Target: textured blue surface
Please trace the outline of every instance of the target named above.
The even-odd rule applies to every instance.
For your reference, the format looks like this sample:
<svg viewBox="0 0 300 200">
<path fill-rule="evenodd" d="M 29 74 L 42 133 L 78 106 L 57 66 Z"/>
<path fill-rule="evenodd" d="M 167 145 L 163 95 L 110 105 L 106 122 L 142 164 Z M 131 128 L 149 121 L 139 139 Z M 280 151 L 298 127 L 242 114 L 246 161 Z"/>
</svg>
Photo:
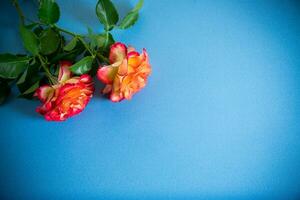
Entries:
<svg viewBox="0 0 300 200">
<path fill-rule="evenodd" d="M 5 105 L 0 107 L 0 191 L 3 199 L 86 199 L 185 199 L 189 198 L 220 199 L 295 199 L 300 195 L 300 14 L 300 5 L 295 1 L 204 1 L 188 0 L 184 1 L 146 0 L 140 19 L 134 27 L 126 31 L 114 31 L 116 39 L 134 46 L 138 49 L 145 47 L 149 53 L 153 71 L 146 88 L 135 96 L 132 100 L 116 104 L 102 98 L 97 93 L 83 113 L 63 123 L 48 123 L 34 111 L 40 103 L 11 97 Z M 94 13 L 94 0 L 59 0 L 62 12 L 59 25 L 77 32 L 86 33 L 86 26 L 91 26 L 96 32 L 102 29 Z M 1 24 L 0 52 L 23 52 L 17 29 L 18 19 L 12 6 L 8 2 L 0 1 Z M 116 4 L 123 16 L 136 1 L 116 0 Z M 35 15 L 34 2 L 21 3 L 28 14 Z"/>
</svg>

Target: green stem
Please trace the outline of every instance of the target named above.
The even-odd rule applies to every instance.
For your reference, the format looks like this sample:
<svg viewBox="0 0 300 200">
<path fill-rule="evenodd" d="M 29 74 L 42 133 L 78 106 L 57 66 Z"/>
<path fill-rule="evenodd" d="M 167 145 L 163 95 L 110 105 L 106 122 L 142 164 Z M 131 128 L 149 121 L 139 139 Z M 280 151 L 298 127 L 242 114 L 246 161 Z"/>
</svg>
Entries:
<svg viewBox="0 0 300 200">
<path fill-rule="evenodd" d="M 84 46 L 89 52 L 94 58 L 95 56 L 95 55 L 92 50 L 91 50 L 87 44 L 84 40 L 82 35 L 76 34 L 74 33 L 59 27 L 55 25 L 55 28 L 62 32 L 70 35 L 74 37 L 77 37 L 81 42 Z"/>
<path fill-rule="evenodd" d="M 57 82 L 56 78 L 52 75 L 47 67 L 47 65 L 43 58 L 39 53 L 38 56 L 38 57 L 44 70 L 45 71 L 48 78 L 52 85 L 53 84 L 57 84 Z"/>
<path fill-rule="evenodd" d="M 106 29 L 105 31 L 105 41 L 104 46 L 105 48 L 108 44 L 109 38 L 109 33 Z"/>
<path fill-rule="evenodd" d="M 56 25 L 53 26 L 60 31 L 68 34 L 74 37 L 78 36 L 77 37 L 79 36 L 80 38 L 80 35 L 74 33 L 59 27 Z"/>
<path fill-rule="evenodd" d="M 85 47 L 94 58 L 95 56 L 95 55 L 92 51 L 88 46 L 82 37 L 78 37 L 78 38 Z"/>
<path fill-rule="evenodd" d="M 12 0 L 12 2 L 16 9 L 20 19 L 21 24 L 23 24 L 24 26 L 25 21 L 25 17 L 19 4 L 18 0 Z"/>
</svg>

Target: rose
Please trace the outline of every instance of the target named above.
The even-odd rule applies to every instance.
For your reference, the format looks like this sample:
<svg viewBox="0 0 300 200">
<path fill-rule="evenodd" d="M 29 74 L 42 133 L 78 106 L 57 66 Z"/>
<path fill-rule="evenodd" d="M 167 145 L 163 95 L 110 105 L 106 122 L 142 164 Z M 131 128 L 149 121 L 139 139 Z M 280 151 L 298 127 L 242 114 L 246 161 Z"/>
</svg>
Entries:
<svg viewBox="0 0 300 200">
<path fill-rule="evenodd" d="M 58 83 L 54 85 L 45 85 L 40 87 L 36 90 L 35 95 L 39 98 L 43 105 L 37 108 L 36 111 L 44 116 L 46 120 L 53 121 L 63 121 L 70 117 L 80 113 L 84 109 L 91 98 L 93 94 L 94 90 L 94 85 L 91 76 L 85 74 L 80 76 L 72 77 L 72 74 L 69 68 L 72 64 L 67 61 L 60 62 L 60 66 L 58 78 Z"/>
<path fill-rule="evenodd" d="M 124 99 L 131 99 L 132 95 L 141 90 L 145 86 L 147 82 L 147 78 L 151 72 L 151 67 L 148 60 L 148 56 L 146 51 L 144 48 L 142 54 L 140 54 L 133 49 L 135 48 L 129 47 L 128 48 L 123 44 L 119 42 L 112 45 L 110 49 L 109 60 L 111 64 L 103 67 L 100 66 L 97 72 L 97 76 L 99 80 L 106 84 L 106 85 L 102 92 L 105 94 L 110 94 L 110 100 L 114 102 L 118 102 Z"/>
</svg>

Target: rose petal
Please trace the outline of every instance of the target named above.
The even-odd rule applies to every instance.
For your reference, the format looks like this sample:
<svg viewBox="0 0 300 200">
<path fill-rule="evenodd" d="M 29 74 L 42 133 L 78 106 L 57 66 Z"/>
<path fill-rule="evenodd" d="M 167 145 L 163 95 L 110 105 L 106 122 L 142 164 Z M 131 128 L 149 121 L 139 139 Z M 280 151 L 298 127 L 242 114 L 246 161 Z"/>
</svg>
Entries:
<svg viewBox="0 0 300 200">
<path fill-rule="evenodd" d="M 118 75 L 123 76 L 127 74 L 128 70 L 128 64 L 127 59 L 123 59 L 123 60 L 118 69 Z"/>
<path fill-rule="evenodd" d="M 87 74 L 84 74 L 80 76 L 80 81 L 84 83 L 87 83 L 92 82 L 92 77 L 91 76 Z"/>
<path fill-rule="evenodd" d="M 150 75 L 151 71 L 151 67 L 149 63 L 148 55 L 145 49 L 143 49 L 143 53 L 140 56 L 140 58 L 142 61 L 140 65 L 137 70 L 138 72 L 144 74 L 142 75 L 146 77 Z"/>
<path fill-rule="evenodd" d="M 46 100 L 49 99 L 49 96 L 52 96 L 54 92 L 54 88 L 52 88 L 52 87 L 48 85 L 44 85 L 44 86 L 39 87 L 36 91 L 34 95 L 35 96 L 37 96 L 40 100 L 40 101 L 44 102 L 48 101 Z"/>
<path fill-rule="evenodd" d="M 48 101 L 50 102 L 47 102 L 41 106 L 37 107 L 36 112 L 37 112 L 43 115 L 49 111 L 52 107 L 52 101 Z"/>
<path fill-rule="evenodd" d="M 108 66 L 103 66 L 105 67 L 100 67 L 97 72 L 97 76 L 99 80 L 103 82 L 105 84 L 111 84 L 113 81 L 117 72 L 118 72 L 118 67 Z"/>
<path fill-rule="evenodd" d="M 75 84 L 80 82 L 80 77 L 73 77 L 64 82 L 64 84 L 69 84 L 67 83 Z"/>
<path fill-rule="evenodd" d="M 143 48 L 143 50 L 142 55 L 141 55 L 144 61 L 148 63 L 149 63 L 148 54 L 145 48 Z"/>
<path fill-rule="evenodd" d="M 109 85 L 106 85 L 102 91 L 103 94 L 107 94 L 111 92 L 112 90 L 112 85 L 108 84 Z"/>
<path fill-rule="evenodd" d="M 125 57 L 126 59 L 127 51 L 127 47 L 122 43 L 118 42 L 116 43 L 111 46 L 110 53 L 109 57 L 110 63 L 114 63 L 120 61 L 122 61 Z"/>
<path fill-rule="evenodd" d="M 113 102 L 118 102 L 122 100 L 124 98 L 121 97 L 119 97 L 121 96 L 115 93 L 112 93 L 110 96 L 110 100 Z"/>
<path fill-rule="evenodd" d="M 132 51 L 127 54 L 127 58 L 138 56 L 141 55 L 139 53 L 135 51 Z"/>
<path fill-rule="evenodd" d="M 72 75 L 71 70 L 70 72 L 69 68 L 72 64 L 71 62 L 67 61 L 62 61 L 58 64 L 60 65 L 58 79 L 59 82 L 64 82 L 69 79 Z"/>
<path fill-rule="evenodd" d="M 139 66 L 140 66 L 140 65 L 142 61 L 142 56 L 139 56 L 141 55 L 137 52 L 130 52 L 127 57 L 128 57 L 128 63 L 130 70 L 131 71 L 135 70 L 132 68 L 135 68 Z"/>
</svg>

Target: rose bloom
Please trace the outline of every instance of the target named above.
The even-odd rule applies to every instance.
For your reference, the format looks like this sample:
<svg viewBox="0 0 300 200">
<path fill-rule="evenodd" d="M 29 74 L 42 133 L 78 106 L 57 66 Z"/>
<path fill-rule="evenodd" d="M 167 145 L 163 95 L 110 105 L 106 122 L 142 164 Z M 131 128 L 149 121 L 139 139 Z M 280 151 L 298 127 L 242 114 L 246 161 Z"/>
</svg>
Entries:
<svg viewBox="0 0 300 200">
<path fill-rule="evenodd" d="M 148 56 L 146 51 L 144 48 L 142 54 L 137 53 L 133 47 L 127 47 L 123 44 L 119 42 L 112 45 L 110 51 L 109 57 L 110 65 L 101 67 L 99 67 L 97 74 L 98 79 L 106 85 L 102 92 L 105 94 L 109 94 L 110 100 L 114 102 L 118 102 L 124 99 L 130 99 L 137 92 L 141 90 L 145 86 L 147 82 L 147 78 L 151 72 L 151 67 L 148 60 Z"/>
<path fill-rule="evenodd" d="M 37 108 L 36 111 L 44 116 L 46 120 L 53 121 L 63 121 L 79 113 L 84 109 L 91 98 L 93 94 L 94 90 L 94 85 L 91 76 L 85 74 L 80 76 L 72 77 L 72 74 L 69 68 L 72 65 L 71 62 L 65 61 L 61 61 L 60 66 L 58 78 L 58 83 L 54 85 L 45 85 L 40 87 L 36 90 L 35 95 L 39 98 L 43 105 Z"/>
</svg>

